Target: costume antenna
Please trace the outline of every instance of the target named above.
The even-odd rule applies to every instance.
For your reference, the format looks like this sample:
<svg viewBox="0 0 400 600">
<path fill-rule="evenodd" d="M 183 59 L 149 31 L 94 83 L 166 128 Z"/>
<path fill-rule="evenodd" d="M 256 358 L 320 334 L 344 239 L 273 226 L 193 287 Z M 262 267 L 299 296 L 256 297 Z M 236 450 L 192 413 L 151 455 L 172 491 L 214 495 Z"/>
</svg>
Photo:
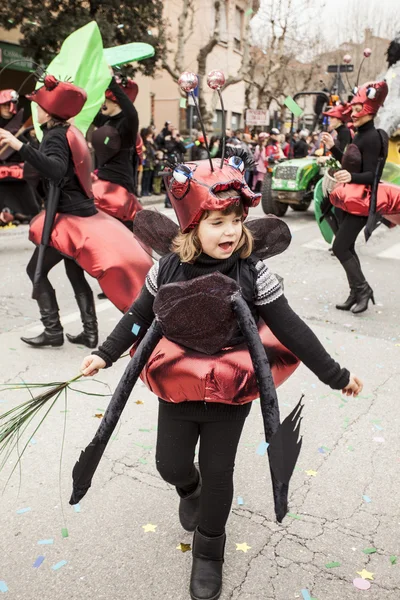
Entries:
<svg viewBox="0 0 400 600">
<path fill-rule="evenodd" d="M 222 152 L 220 168 L 224 167 L 223 166 L 223 162 L 225 157 L 226 137 L 226 126 L 225 113 L 221 89 L 225 83 L 225 78 L 224 73 L 218 70 L 213 70 L 208 74 L 207 79 L 207 83 L 210 88 L 217 91 L 219 98 L 221 106 L 222 114 Z"/>
<path fill-rule="evenodd" d="M 210 165 L 212 173 L 214 170 L 205 130 L 199 107 L 196 101 L 196 98 L 193 91 L 198 85 L 198 78 L 195 73 L 189 72 L 183 72 L 179 78 L 178 83 L 181 89 L 190 95 L 194 103 L 195 108 L 199 119 L 202 131 Z"/>
<path fill-rule="evenodd" d="M 369 48 L 365 48 L 363 52 L 363 58 L 360 64 L 359 70 L 358 71 L 356 84 L 356 88 L 358 88 L 359 84 L 359 81 L 362 67 L 365 60 L 365 59 L 370 57 L 372 53 L 372 50 Z"/>
<path fill-rule="evenodd" d="M 16 59 L 6 64 L 0 71 L 0 78 L 5 69 L 9 68 L 11 65 L 21 63 L 21 62 L 26 63 L 26 59 Z M 39 64 L 31 60 L 29 61 L 38 67 L 39 67 Z"/>
</svg>

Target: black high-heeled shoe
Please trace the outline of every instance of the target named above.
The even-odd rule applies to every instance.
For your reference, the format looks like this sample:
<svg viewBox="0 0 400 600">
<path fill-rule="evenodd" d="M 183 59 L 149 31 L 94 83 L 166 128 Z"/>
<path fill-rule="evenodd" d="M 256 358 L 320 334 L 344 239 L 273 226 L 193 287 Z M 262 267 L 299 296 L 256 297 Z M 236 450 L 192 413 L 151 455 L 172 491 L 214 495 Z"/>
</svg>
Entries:
<svg viewBox="0 0 400 600">
<path fill-rule="evenodd" d="M 366 281 L 362 289 L 356 290 L 357 299 L 357 303 L 353 306 L 352 310 L 353 314 L 358 314 L 363 312 L 368 309 L 369 300 L 372 300 L 372 302 L 375 306 L 374 294 L 372 289 Z"/>
</svg>

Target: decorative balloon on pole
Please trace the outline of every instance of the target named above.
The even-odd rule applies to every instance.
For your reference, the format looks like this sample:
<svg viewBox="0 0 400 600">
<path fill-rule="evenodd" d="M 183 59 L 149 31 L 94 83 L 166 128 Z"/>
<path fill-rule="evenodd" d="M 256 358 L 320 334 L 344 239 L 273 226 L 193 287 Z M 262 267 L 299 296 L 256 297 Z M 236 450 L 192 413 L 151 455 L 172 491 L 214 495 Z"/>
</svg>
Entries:
<svg viewBox="0 0 400 600">
<path fill-rule="evenodd" d="M 221 89 L 225 83 L 225 76 L 223 72 L 218 70 L 213 70 L 208 74 L 207 79 L 207 85 L 212 89 L 217 91 L 220 101 L 222 113 L 222 151 L 220 168 L 222 168 L 225 155 L 226 139 L 226 131 L 225 112 L 222 95 L 221 93 Z"/>
<path fill-rule="evenodd" d="M 199 120 L 204 138 L 204 142 L 206 147 L 210 164 L 211 171 L 214 171 L 214 169 L 210 153 L 206 134 L 203 121 L 201 115 L 199 107 L 195 97 L 194 90 L 198 85 L 198 78 L 196 74 L 192 72 L 184 71 L 180 76 L 178 80 L 178 84 L 182 90 L 190 95 L 194 104 Z"/>
</svg>

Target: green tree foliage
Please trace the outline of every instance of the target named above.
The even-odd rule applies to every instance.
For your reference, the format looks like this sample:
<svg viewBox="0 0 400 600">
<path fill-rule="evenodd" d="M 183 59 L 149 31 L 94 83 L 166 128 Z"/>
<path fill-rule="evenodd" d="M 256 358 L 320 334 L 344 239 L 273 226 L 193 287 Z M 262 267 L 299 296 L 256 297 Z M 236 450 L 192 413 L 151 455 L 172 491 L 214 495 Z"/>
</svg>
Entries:
<svg viewBox="0 0 400 600">
<path fill-rule="evenodd" d="M 38 62 L 48 64 L 58 51 L 64 39 L 75 30 L 93 20 L 97 22 L 102 35 L 104 47 L 110 47 L 132 42 L 143 42 L 151 44 L 155 49 L 155 56 L 139 64 L 138 68 L 146 75 L 154 75 L 157 59 L 165 53 L 164 23 L 162 18 L 163 0 L 3 0 L 0 4 L 0 25 L 8 30 L 20 28 L 21 35 L 20 44 L 25 49 L 25 53 Z"/>
</svg>

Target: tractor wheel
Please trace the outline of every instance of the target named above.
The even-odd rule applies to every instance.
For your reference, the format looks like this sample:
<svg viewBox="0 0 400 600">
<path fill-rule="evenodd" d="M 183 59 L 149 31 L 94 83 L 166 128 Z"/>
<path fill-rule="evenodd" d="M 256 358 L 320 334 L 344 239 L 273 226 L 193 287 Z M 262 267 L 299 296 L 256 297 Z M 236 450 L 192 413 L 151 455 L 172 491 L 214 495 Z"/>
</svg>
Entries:
<svg viewBox="0 0 400 600">
<path fill-rule="evenodd" d="M 271 185 L 272 187 L 272 179 L 271 175 L 267 174 L 264 179 L 261 192 L 262 192 L 262 198 L 261 200 L 262 208 L 265 214 L 272 214 L 276 216 L 281 217 L 285 214 L 288 208 L 288 204 L 282 203 L 273 199 Z"/>
</svg>

